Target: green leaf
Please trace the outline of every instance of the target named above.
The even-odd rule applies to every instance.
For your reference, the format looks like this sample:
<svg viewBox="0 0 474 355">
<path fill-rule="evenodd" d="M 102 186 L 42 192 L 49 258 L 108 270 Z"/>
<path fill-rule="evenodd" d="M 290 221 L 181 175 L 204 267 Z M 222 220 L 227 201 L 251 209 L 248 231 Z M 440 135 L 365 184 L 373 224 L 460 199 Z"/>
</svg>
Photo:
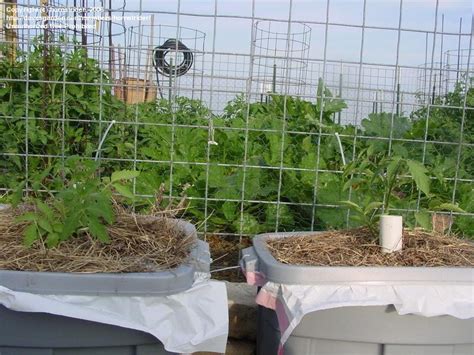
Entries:
<svg viewBox="0 0 474 355">
<path fill-rule="evenodd" d="M 450 203 L 443 203 L 439 205 L 434 207 L 433 206 L 433 210 L 440 211 L 451 211 L 455 212 L 464 213 L 465 211 L 456 204 Z"/>
<path fill-rule="evenodd" d="M 312 137 L 310 136 L 308 136 L 303 139 L 301 146 L 306 153 L 314 152 L 316 150 L 314 145 L 312 143 Z"/>
<path fill-rule="evenodd" d="M 290 211 L 288 205 L 282 205 L 278 206 L 274 204 L 268 204 L 265 209 L 265 215 L 266 219 L 265 223 L 268 228 L 274 228 L 277 223 L 277 209 L 278 211 L 279 221 L 280 228 L 284 228 L 286 226 L 294 224 L 293 216 Z"/>
<path fill-rule="evenodd" d="M 355 177 L 351 179 L 350 179 L 343 185 L 343 189 L 341 190 L 345 191 L 349 190 L 351 188 L 355 189 L 355 190 L 361 185 L 367 184 L 367 179 L 364 177 Z"/>
<path fill-rule="evenodd" d="M 70 84 L 72 85 L 67 85 L 67 90 L 71 95 L 79 97 L 82 96 L 82 93 L 80 88 L 76 85 Z"/>
<path fill-rule="evenodd" d="M 339 203 L 346 206 L 347 207 L 360 213 L 360 214 L 364 214 L 364 212 L 362 208 L 360 206 L 353 202 L 348 200 L 344 200 L 346 201 L 339 201 Z"/>
<path fill-rule="evenodd" d="M 431 216 L 429 213 L 422 211 L 418 212 L 416 212 L 415 215 L 416 222 L 424 229 L 429 231 L 432 230 L 432 225 Z"/>
<path fill-rule="evenodd" d="M 243 215 L 242 226 L 242 233 L 251 235 L 259 233 L 261 229 L 261 225 L 260 224 L 255 217 L 248 213 L 244 213 Z M 240 218 L 235 220 L 234 219 L 233 225 L 236 231 L 240 231 Z"/>
<path fill-rule="evenodd" d="M 56 233 L 48 233 L 48 235 L 45 242 L 46 242 L 46 244 L 49 248 L 54 247 L 58 245 L 60 240 L 59 235 Z"/>
<path fill-rule="evenodd" d="M 135 197 L 135 196 L 131 190 L 126 186 L 116 183 L 112 185 L 118 193 L 123 196 L 127 198 L 134 199 Z"/>
<path fill-rule="evenodd" d="M 235 219 L 237 210 L 236 209 L 236 204 L 233 202 L 226 201 L 222 206 L 222 208 L 221 208 L 225 218 L 229 221 L 233 221 Z"/>
<path fill-rule="evenodd" d="M 53 231 L 60 234 L 61 235 L 63 231 L 64 227 L 63 223 L 54 223 L 52 224 L 53 230 Z"/>
<path fill-rule="evenodd" d="M 0 96 L 1 96 L 5 95 L 9 93 L 11 89 L 10 87 L 0 87 Z"/>
<path fill-rule="evenodd" d="M 392 122 L 392 115 L 389 113 L 380 113 L 376 114 L 372 113 L 373 114 L 369 114 L 368 118 L 363 119 L 361 123 L 366 135 L 372 136 L 383 137 L 389 137 L 391 132 L 392 138 L 402 138 L 406 132 L 410 130 L 411 124 L 409 120 L 405 117 L 400 117 L 394 116 Z"/>
<path fill-rule="evenodd" d="M 112 200 L 108 197 L 101 197 L 96 200 L 96 202 L 95 207 L 99 208 L 101 213 L 96 215 L 105 219 L 108 223 L 112 223 L 115 219 L 115 215 L 111 201 Z"/>
<path fill-rule="evenodd" d="M 40 218 L 40 219 L 37 220 L 38 225 L 44 230 L 50 233 L 53 233 L 53 228 L 49 222 L 45 219 Z"/>
<path fill-rule="evenodd" d="M 356 226 L 367 225 L 367 220 L 365 216 L 360 214 L 354 214 L 350 216 L 350 220 L 356 223 Z"/>
<path fill-rule="evenodd" d="M 415 161 L 411 160 L 407 160 L 408 168 L 413 178 L 418 189 L 422 191 L 425 195 L 429 196 L 430 192 L 430 179 L 426 174 L 427 170 L 422 163 Z"/>
<path fill-rule="evenodd" d="M 23 242 L 24 240 L 25 245 L 29 247 L 38 239 L 39 239 L 39 236 L 37 228 L 35 224 L 31 224 L 25 229 L 23 237 L 24 237 Z"/>
<path fill-rule="evenodd" d="M 387 167 L 387 178 L 390 180 L 394 178 L 395 178 L 398 173 L 398 170 L 400 166 L 402 158 L 397 156 L 395 157 L 393 157 Z"/>
<path fill-rule="evenodd" d="M 87 207 L 87 214 L 90 218 L 94 218 L 100 220 L 100 218 L 102 218 L 109 224 L 113 223 L 114 219 L 114 215 L 112 209 L 104 208 L 106 209 L 102 208 L 96 205 L 91 206 Z"/>
<path fill-rule="evenodd" d="M 139 172 L 137 171 L 127 170 L 123 170 L 121 171 L 113 172 L 111 176 L 111 181 L 112 183 L 115 182 L 122 180 L 130 180 L 139 176 Z"/>
<path fill-rule="evenodd" d="M 23 190 L 26 184 L 26 181 L 22 181 L 14 190 L 12 196 L 11 203 L 13 207 L 17 207 L 18 205 L 21 201 L 23 197 Z"/>
<path fill-rule="evenodd" d="M 44 216 L 45 216 L 50 220 L 54 220 L 54 211 L 47 205 L 39 200 L 37 200 L 36 203 L 37 208 L 42 212 Z"/>
<path fill-rule="evenodd" d="M 19 216 L 14 220 L 17 222 L 35 222 L 39 217 L 36 213 L 32 212 L 27 212 Z"/>
<path fill-rule="evenodd" d="M 90 230 L 91 235 L 98 239 L 100 241 L 104 243 L 106 243 L 110 241 L 107 231 L 106 227 L 102 224 L 100 223 L 98 219 L 92 218 L 90 218 L 88 222 L 89 232 Z"/>
<path fill-rule="evenodd" d="M 79 220 L 79 216 L 77 213 L 73 212 L 73 213 L 67 216 L 64 220 L 62 232 L 60 233 L 61 239 L 61 240 L 65 240 L 69 238 L 72 234 L 74 234 L 79 227 L 80 225 Z"/>
<path fill-rule="evenodd" d="M 368 214 L 373 212 L 373 210 L 380 209 L 383 205 L 383 203 L 381 202 L 375 201 L 370 203 L 365 207 L 364 212 L 364 214 Z"/>
</svg>

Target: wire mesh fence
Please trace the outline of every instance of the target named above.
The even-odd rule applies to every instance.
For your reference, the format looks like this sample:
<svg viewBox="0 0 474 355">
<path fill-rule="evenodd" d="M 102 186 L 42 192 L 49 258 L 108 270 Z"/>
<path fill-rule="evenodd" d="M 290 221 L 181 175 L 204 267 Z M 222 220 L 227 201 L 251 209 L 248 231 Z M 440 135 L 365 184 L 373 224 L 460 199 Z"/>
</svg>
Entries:
<svg viewBox="0 0 474 355">
<path fill-rule="evenodd" d="M 141 171 L 132 188 L 137 197 L 150 197 L 164 183 L 168 198 L 186 195 L 190 203 L 185 216 L 198 222 L 203 237 L 222 236 L 237 244 L 245 237 L 268 231 L 317 230 L 357 226 L 354 215 L 341 201 L 363 204 L 368 194 L 344 173 L 347 165 L 362 158 L 398 157 L 420 161 L 431 179 L 430 193 L 413 193 L 413 184 L 397 191 L 391 210 L 403 214 L 413 227 L 421 223 L 420 211 L 432 217 L 443 213 L 451 218 L 449 229 L 464 236 L 474 236 L 474 94 L 472 90 L 472 32 L 470 21 L 443 16 L 443 2 L 435 0 L 424 4 L 427 15 L 420 18 L 420 27 L 403 21 L 412 14 L 410 1 L 398 0 L 385 25 L 370 18 L 379 5 L 367 0 L 356 1 L 354 14 L 341 21 L 336 12 L 342 1 L 274 1 L 279 9 L 262 0 L 252 0 L 236 4 L 215 0 L 196 5 L 184 0 L 160 3 L 144 0 L 118 2 L 77 0 L 52 1 L 1 1 L 3 25 L 0 74 L 1 122 L 0 163 L 0 190 L 8 200 L 18 189 L 31 194 L 55 188 L 48 176 L 64 168 L 64 160 L 73 155 L 100 160 L 104 171 L 127 168 Z M 52 21 L 47 15 L 64 13 L 56 28 L 38 26 Z M 189 70 L 177 70 L 188 59 L 192 58 Z M 36 8 L 36 19 L 25 16 Z M 78 29 L 77 24 L 89 25 L 88 30 Z M 159 47 L 174 39 L 172 47 Z"/>
</svg>

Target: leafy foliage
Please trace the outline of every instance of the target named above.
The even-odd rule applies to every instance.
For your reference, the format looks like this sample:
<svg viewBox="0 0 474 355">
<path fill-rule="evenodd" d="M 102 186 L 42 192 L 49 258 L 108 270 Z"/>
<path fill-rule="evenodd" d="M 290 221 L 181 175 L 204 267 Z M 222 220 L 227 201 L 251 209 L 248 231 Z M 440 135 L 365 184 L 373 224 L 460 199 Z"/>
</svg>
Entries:
<svg viewBox="0 0 474 355">
<path fill-rule="evenodd" d="M 31 222 L 25 231 L 24 238 L 26 245 L 30 246 L 37 240 L 41 240 L 49 247 L 53 247 L 79 233 L 87 230 L 92 236 L 105 243 L 109 241 L 106 225 L 114 223 L 115 215 L 112 203 L 112 193 L 115 192 L 127 198 L 133 198 L 133 194 L 127 189 L 126 181 L 136 178 L 139 174 L 134 171 L 115 171 L 110 177 L 98 178 L 97 173 L 98 165 L 95 161 L 82 159 L 78 157 L 71 157 L 65 161 L 66 174 L 64 187 L 45 203 L 39 197 L 30 201 L 35 207 L 34 212 L 26 212 L 18 218 L 19 222 L 23 221 Z"/>
<path fill-rule="evenodd" d="M 174 194 L 185 193 L 191 198 L 187 216 L 199 221 L 204 221 L 206 204 L 208 209 L 207 221 L 210 231 L 254 234 L 274 230 L 277 223 L 280 231 L 338 228 L 346 226 L 347 207 L 357 206 L 370 221 L 382 210 L 397 209 L 418 211 L 407 215 L 409 223 L 429 226 L 428 210 L 463 211 L 474 213 L 474 192 L 472 183 L 464 182 L 474 177 L 474 153 L 469 145 L 459 146 L 463 124 L 463 143 L 474 144 L 474 110 L 461 110 L 465 100 L 469 108 L 474 107 L 474 90 L 460 84 L 448 95 L 435 99 L 441 105 L 421 108 L 408 117 L 386 113 L 372 114 L 362 120 L 361 127 L 335 124 L 334 116 L 346 107 L 344 101 L 334 96 L 320 79 L 318 86 L 318 96 L 313 102 L 273 94 L 268 103 L 248 103 L 242 94 L 229 102 L 221 115 L 216 116 L 198 100 L 179 97 L 171 104 L 166 100 L 128 105 L 115 98 L 112 91 L 113 84 L 105 71 L 79 47 L 70 44 L 67 51 L 54 46 L 50 50 L 48 81 L 44 82 L 42 47 L 39 40 L 28 53 L 20 53 L 15 64 L 0 58 L 0 187 L 15 191 L 7 197 L 10 201 L 18 201 L 25 186 L 35 197 L 44 198 L 42 190 L 61 190 L 59 204 L 81 197 L 84 202 L 83 219 L 73 225 L 88 228 L 94 235 L 105 240 L 103 231 L 96 222 L 108 224 L 109 216 L 87 211 L 87 205 L 101 205 L 102 198 L 91 194 L 98 186 L 104 187 L 115 178 L 113 172 L 132 169 L 130 158 L 138 158 L 135 167 L 140 173 L 135 185 L 137 194 L 152 196 L 162 183 L 171 188 Z M 73 170 L 61 157 L 75 155 L 88 157 L 93 156 L 110 119 L 116 120 L 100 152 L 101 175 L 110 176 L 112 180 L 87 180 L 93 175 L 90 170 L 75 189 L 64 181 L 80 179 L 69 172 Z M 50 224 L 30 231 L 29 236 L 62 240 L 66 233 L 37 206 L 37 216 Z M 474 217 L 457 215 L 453 229 L 463 235 L 473 235 Z M 112 185 L 103 194 L 112 190 L 129 198 L 133 196 L 125 184 Z M 360 225 L 368 220 L 351 213 L 350 226 Z M 47 205 L 55 215 L 65 216 L 64 206 Z M 453 178 L 457 169 L 457 190 L 453 191 Z M 209 136 L 210 119 L 214 127 L 213 137 Z M 211 137 L 218 145 L 208 144 Z M 340 201 L 351 200 L 341 207 Z"/>
<path fill-rule="evenodd" d="M 358 213 L 352 217 L 354 220 L 369 227 L 375 235 L 376 231 L 375 223 L 382 212 L 388 214 L 391 208 L 396 206 L 392 201 L 402 201 L 406 205 L 414 205 L 417 200 L 419 192 L 423 192 L 426 198 L 430 196 L 430 180 L 427 175 L 427 171 L 423 164 L 409 159 L 404 159 L 398 156 L 387 157 L 382 155 L 376 156 L 367 155 L 368 150 L 364 150 L 357 159 L 350 163 L 344 170 L 344 177 L 348 178 L 344 186 L 345 191 L 351 189 L 357 192 L 359 196 L 364 196 L 360 200 L 359 204 L 351 201 L 343 201 L 343 204 Z"/>
</svg>

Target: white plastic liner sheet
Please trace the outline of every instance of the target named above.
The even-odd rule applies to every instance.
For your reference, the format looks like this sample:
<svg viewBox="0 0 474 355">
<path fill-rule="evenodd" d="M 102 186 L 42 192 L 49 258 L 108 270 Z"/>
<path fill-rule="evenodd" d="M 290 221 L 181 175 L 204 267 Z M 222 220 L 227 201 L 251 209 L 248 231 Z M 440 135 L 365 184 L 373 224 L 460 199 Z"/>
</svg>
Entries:
<svg viewBox="0 0 474 355">
<path fill-rule="evenodd" d="M 228 331 L 228 313 L 226 288 L 224 283 L 210 280 L 197 282 L 189 290 L 167 296 L 92 296 L 64 295 L 42 295 L 13 291 L 0 285 L 0 304 L 12 310 L 26 312 L 43 312 L 134 329 L 146 332 L 156 337 L 164 346 L 167 351 L 179 353 L 190 353 L 202 351 L 225 353 Z"/>
<path fill-rule="evenodd" d="M 258 304 L 276 311 L 281 332 L 280 353 L 282 353 L 283 345 L 306 314 L 317 311 L 340 307 L 357 306 L 373 306 L 394 305 L 399 315 L 414 314 L 429 317 L 444 315 L 449 315 L 461 319 L 474 318 L 474 284 L 402 284 L 398 283 L 394 284 L 357 284 L 293 285 L 279 284 L 266 281 L 264 275 L 258 272 L 246 272 L 247 282 L 261 287 L 256 299 Z"/>
</svg>

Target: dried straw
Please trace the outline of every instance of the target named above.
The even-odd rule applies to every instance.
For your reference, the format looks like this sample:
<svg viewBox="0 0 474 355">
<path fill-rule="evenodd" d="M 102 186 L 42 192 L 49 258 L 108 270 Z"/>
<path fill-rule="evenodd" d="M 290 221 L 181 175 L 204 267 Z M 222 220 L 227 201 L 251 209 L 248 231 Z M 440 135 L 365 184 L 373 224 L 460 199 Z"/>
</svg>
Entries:
<svg viewBox="0 0 474 355">
<path fill-rule="evenodd" d="M 422 266 L 426 267 L 445 266 L 474 267 L 474 243 L 454 237 L 430 233 L 420 230 L 405 230 L 403 234 L 403 247 L 401 251 L 390 253 L 382 253 L 381 248 L 366 229 L 360 228 L 351 230 L 333 231 L 304 236 L 294 236 L 286 238 L 275 238 L 267 241 L 268 247 L 272 254 L 278 261 L 287 264 L 318 266 Z"/>
<path fill-rule="evenodd" d="M 22 213 L 22 209 L 14 209 L 0 210 L 0 269 L 38 271 L 73 272 L 87 273 L 108 272 L 120 273 L 127 272 L 150 272 L 173 268 L 181 264 L 187 259 L 189 252 L 195 241 L 194 235 L 186 235 L 184 231 L 176 228 L 176 223 L 172 219 L 137 215 L 116 206 L 117 215 L 116 222 L 108 228 L 111 243 L 105 244 L 101 243 L 93 238 L 85 231 L 78 236 L 74 237 L 55 248 L 47 249 L 41 241 L 37 241 L 29 248 L 24 246 L 22 234 L 28 223 L 16 223 L 15 218 Z"/>
</svg>

